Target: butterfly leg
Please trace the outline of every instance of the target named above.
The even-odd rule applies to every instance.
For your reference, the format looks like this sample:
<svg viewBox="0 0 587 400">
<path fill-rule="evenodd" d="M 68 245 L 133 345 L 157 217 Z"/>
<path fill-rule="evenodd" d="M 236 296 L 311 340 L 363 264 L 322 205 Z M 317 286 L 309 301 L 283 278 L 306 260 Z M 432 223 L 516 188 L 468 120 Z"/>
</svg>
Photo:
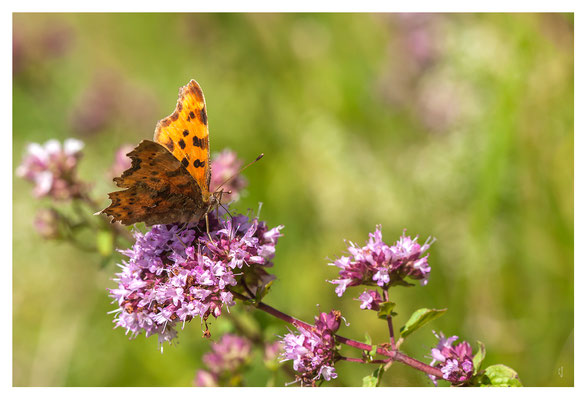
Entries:
<svg viewBox="0 0 587 400">
<path fill-rule="evenodd" d="M 209 212 L 208 211 L 205 213 L 206 231 L 208 236 L 211 243 L 213 241 L 211 235 L 210 236 L 209 224 L 209 220 L 208 216 Z"/>
<path fill-rule="evenodd" d="M 179 227 L 179 232 L 182 232 L 188 227 L 189 223 L 190 222 L 185 222 L 185 224 L 184 222 L 180 228 Z"/>
<path fill-rule="evenodd" d="M 224 192 L 223 188 L 220 192 L 220 196 L 218 201 L 216 205 L 216 213 L 218 216 L 218 208 L 219 206 L 223 208 L 227 213 L 230 217 L 232 219 L 234 218 L 228 209 L 228 208 L 223 205 L 221 201 L 222 201 L 222 196 Z M 228 191 L 227 194 L 229 194 L 232 192 Z"/>
</svg>

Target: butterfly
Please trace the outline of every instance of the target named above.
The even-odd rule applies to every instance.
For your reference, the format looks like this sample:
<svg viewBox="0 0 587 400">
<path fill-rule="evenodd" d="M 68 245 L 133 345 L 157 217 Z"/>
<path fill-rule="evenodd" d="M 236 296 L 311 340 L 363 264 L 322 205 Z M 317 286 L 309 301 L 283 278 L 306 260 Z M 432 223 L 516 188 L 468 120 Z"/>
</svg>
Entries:
<svg viewBox="0 0 587 400">
<path fill-rule="evenodd" d="M 197 222 L 209 213 L 214 206 L 220 203 L 222 192 L 210 193 L 210 158 L 208 120 L 204 96 L 200 86 L 194 79 L 185 86 L 180 88 L 178 101 L 174 112 L 157 123 L 153 140 L 144 140 L 128 154 L 132 162 L 131 167 L 113 180 L 122 189 L 108 194 L 112 204 L 100 212 L 112 217 L 112 222 L 120 221 L 124 226 L 144 221 L 147 225 Z"/>
</svg>

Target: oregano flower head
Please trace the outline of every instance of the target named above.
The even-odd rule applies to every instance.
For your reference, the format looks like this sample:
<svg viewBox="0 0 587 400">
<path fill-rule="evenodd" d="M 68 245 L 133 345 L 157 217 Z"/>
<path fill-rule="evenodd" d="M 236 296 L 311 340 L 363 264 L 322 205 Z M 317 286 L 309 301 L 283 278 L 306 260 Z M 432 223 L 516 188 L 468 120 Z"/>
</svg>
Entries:
<svg viewBox="0 0 587 400">
<path fill-rule="evenodd" d="M 119 266 L 123 269 L 118 275 L 118 287 L 110 290 L 110 294 L 118 304 L 114 321 L 116 325 L 125 328 L 133 337 L 144 331 L 147 337 L 158 333 L 160 343 L 173 340 L 177 334 L 175 327 L 178 322 L 184 324 L 199 316 L 204 323 L 210 316 L 217 317 L 234 304 L 232 291 L 243 291 L 244 281 L 250 291 L 275 279 L 264 269 L 272 266 L 271 260 L 275 253 L 275 247 L 283 225 L 270 230 L 264 222 L 241 215 L 217 218 L 214 212 L 209 215 L 210 237 L 206 231 L 204 222 L 181 227 L 177 225 L 156 225 L 146 233 L 134 232 L 136 242 L 131 248 L 121 252 L 130 258 Z"/>
<path fill-rule="evenodd" d="M 453 336 L 446 338 L 442 333 L 438 334 L 435 331 L 434 334 L 438 340 L 438 344 L 435 348 L 431 349 L 431 353 L 432 361 L 429 365 L 439 367 L 443 374 L 443 378 L 452 382 L 464 383 L 472 378 L 474 369 L 473 366 L 473 360 L 472 349 L 469 343 L 465 341 L 455 345 L 454 343 L 458 338 L 458 336 Z M 430 379 L 437 385 L 437 377 L 429 375 Z"/>
<path fill-rule="evenodd" d="M 418 235 L 414 238 L 405 235 L 405 231 L 397 242 L 391 246 L 387 245 L 382 239 L 381 225 L 377 225 L 375 232 L 369 234 L 369 239 L 365 246 L 361 247 L 349 241 L 348 249 L 349 255 L 340 257 L 330 264 L 339 267 L 339 278 L 329 282 L 337 285 L 335 292 L 341 297 L 348 287 L 363 285 L 375 285 L 385 288 L 397 285 L 412 286 L 404 279 L 408 278 L 420 281 L 422 285 L 426 285 L 431 268 L 428 264 L 428 255 L 423 254 L 430 248 L 431 242 L 430 237 L 422 246 L 418 242 Z"/>
<path fill-rule="evenodd" d="M 224 334 L 218 342 L 211 345 L 211 351 L 203 356 L 204 363 L 211 372 L 217 376 L 224 373 L 232 374 L 249 361 L 252 345 L 250 341 L 237 335 L 231 334 Z"/>
<path fill-rule="evenodd" d="M 16 170 L 18 176 L 34 183 L 33 193 L 35 197 L 50 197 L 56 200 L 67 200 L 79 196 L 82 190 L 82 184 L 77 180 L 76 173 L 78 162 L 82 155 L 81 151 L 84 145 L 80 140 L 70 138 L 65 140 L 63 146 L 58 140 L 52 139 L 41 145 L 37 143 L 32 143 L 28 145 L 22 162 Z"/>
<path fill-rule="evenodd" d="M 339 328 L 342 317 L 339 311 L 334 310 L 329 313 L 322 313 L 315 318 L 315 325 L 309 329 L 298 327 L 298 334 L 290 333 L 285 335 L 283 339 L 284 350 L 281 357 L 285 360 L 293 360 L 293 367 L 296 372 L 297 378 L 295 382 L 299 382 L 305 386 L 315 386 L 320 379 L 328 381 L 337 377 L 334 365 L 336 360 L 335 337 L 335 333 Z"/>
</svg>

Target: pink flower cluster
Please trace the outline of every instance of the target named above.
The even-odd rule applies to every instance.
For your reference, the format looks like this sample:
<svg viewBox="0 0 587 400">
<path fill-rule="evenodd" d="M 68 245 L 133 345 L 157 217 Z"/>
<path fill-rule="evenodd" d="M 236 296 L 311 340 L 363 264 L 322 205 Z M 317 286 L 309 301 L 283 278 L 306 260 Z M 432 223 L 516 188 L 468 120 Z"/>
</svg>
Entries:
<svg viewBox="0 0 587 400">
<path fill-rule="evenodd" d="M 431 355 L 433 360 L 430 365 L 439 367 L 443 374 L 443 378 L 452 382 L 464 383 L 473 377 L 473 358 L 471 346 L 465 340 L 456 345 L 452 344 L 459 338 L 456 336 L 446 338 L 442 333 L 438 334 L 434 333 L 439 342 L 437 346 L 431 350 Z M 430 378 L 436 386 L 437 382 L 435 376 L 429 375 Z"/>
<path fill-rule="evenodd" d="M 117 274 L 118 287 L 109 291 L 118 304 L 114 321 L 116 325 L 125 328 L 133 337 L 144 331 L 147 337 L 158 333 L 160 343 L 173 340 L 177 334 L 174 326 L 179 322 L 184 324 L 198 316 L 205 322 L 210 316 L 217 318 L 222 314 L 222 308 L 234 305 L 232 290 L 241 290 L 246 278 L 248 289 L 252 290 L 271 281 L 274 277 L 266 272 L 265 268 L 270 267 L 282 226 L 270 229 L 263 222 L 241 215 L 217 218 L 212 212 L 209 216 L 210 224 L 210 240 L 203 222 L 181 228 L 175 225 L 156 225 L 147 233 L 134 232 L 136 241 L 132 248 L 121 252 L 130 258 L 121 265 L 122 271 Z"/>
<path fill-rule="evenodd" d="M 240 369 L 249 363 L 251 356 L 251 351 L 252 345 L 249 340 L 233 334 L 226 334 L 221 337 L 220 341 L 211 345 L 212 351 L 204 355 L 202 359 L 207 369 L 198 370 L 194 382 L 195 386 L 218 386 L 225 381 L 229 381 Z"/>
<path fill-rule="evenodd" d="M 344 256 L 336 260 L 331 264 L 340 268 L 339 278 L 329 282 L 338 285 L 335 291 L 341 297 L 347 287 L 362 285 L 377 285 L 384 288 L 396 285 L 410 286 L 411 284 L 405 281 L 405 278 L 421 281 L 421 284 L 426 285 L 431 268 L 428 264 L 428 255 L 424 255 L 432 243 L 429 238 L 424 245 L 417 244 L 418 236 L 413 239 L 405 235 L 405 231 L 395 245 L 390 246 L 382 241 L 381 225 L 378 225 L 374 233 L 369 233 L 369 239 L 365 246 L 360 247 L 351 242 L 348 248 L 349 256 Z"/>
<path fill-rule="evenodd" d="M 315 318 L 315 325 L 310 329 L 306 329 L 302 327 L 298 327 L 299 334 L 290 333 L 285 335 L 283 339 L 284 349 L 282 356 L 284 360 L 293 360 L 293 367 L 297 374 L 297 379 L 303 386 L 314 386 L 318 380 L 323 379 L 328 381 L 337 377 L 334 365 L 336 360 L 335 339 L 335 333 L 339 328 L 342 317 L 340 312 L 334 310 L 329 313 L 322 313 Z"/>
<path fill-rule="evenodd" d="M 16 175 L 34 183 L 33 194 L 37 197 L 42 197 L 46 196 L 51 197 L 57 200 L 67 200 L 79 196 L 83 188 L 76 178 L 76 168 L 79 160 L 82 154 L 83 142 L 75 139 L 66 139 L 63 145 L 57 140 L 53 139 L 48 141 L 43 145 L 36 143 L 32 143 L 27 146 L 26 152 L 22 162 L 16 170 Z"/>
</svg>

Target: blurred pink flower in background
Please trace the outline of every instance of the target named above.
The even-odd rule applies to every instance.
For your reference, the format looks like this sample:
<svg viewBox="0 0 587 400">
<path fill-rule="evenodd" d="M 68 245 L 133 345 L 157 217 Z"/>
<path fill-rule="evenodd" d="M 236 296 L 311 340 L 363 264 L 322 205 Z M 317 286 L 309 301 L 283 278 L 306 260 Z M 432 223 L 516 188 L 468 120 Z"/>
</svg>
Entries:
<svg viewBox="0 0 587 400">
<path fill-rule="evenodd" d="M 61 237 L 60 228 L 59 230 L 60 221 L 60 217 L 59 213 L 55 210 L 51 208 L 41 208 L 37 213 L 34 220 L 33 224 L 35 229 L 40 236 L 45 239 L 57 239 Z"/>
<path fill-rule="evenodd" d="M 31 78 L 35 75 L 43 75 L 42 70 L 50 61 L 67 55 L 70 51 L 75 37 L 75 33 L 70 26 L 62 21 L 58 23 L 42 23 L 33 27 L 25 30 L 21 24 L 14 24 L 13 37 L 13 76 L 19 76 L 26 75 Z"/>
<path fill-rule="evenodd" d="M 222 202 L 227 203 L 238 200 L 240 196 L 240 192 L 246 187 L 247 183 L 246 179 L 240 174 L 236 176 L 242 166 L 243 162 L 237 158 L 237 153 L 230 150 L 224 150 L 214 157 L 211 163 L 211 172 L 210 191 L 212 192 L 216 191 L 221 184 L 227 179 L 235 175 L 235 177 L 226 183 L 222 188 L 226 191 L 230 191 L 230 194 L 224 193 L 222 197 Z"/>
<path fill-rule="evenodd" d="M 81 136 L 89 136 L 104 132 L 110 134 L 120 131 L 127 135 L 135 132 L 139 137 L 143 137 L 145 132 L 152 131 L 156 124 L 158 115 L 157 101 L 151 90 L 144 85 L 136 83 L 122 72 L 115 69 L 102 68 L 97 71 L 79 92 L 70 112 L 69 122 L 72 130 Z"/>
<path fill-rule="evenodd" d="M 125 144 L 118 148 L 115 154 L 115 159 L 111 167 L 108 172 L 108 175 L 113 178 L 119 176 L 126 170 L 131 167 L 131 159 L 126 155 L 134 149 L 134 146 L 129 144 Z"/>
<path fill-rule="evenodd" d="M 78 162 L 82 155 L 81 151 L 84 145 L 80 140 L 70 138 L 65 140 L 63 147 L 59 141 L 52 139 L 41 145 L 37 143 L 28 144 L 22 163 L 16 170 L 16 175 L 34 183 L 33 193 L 35 197 L 51 197 L 57 200 L 67 200 L 81 195 L 82 185 L 75 176 Z"/>
</svg>

